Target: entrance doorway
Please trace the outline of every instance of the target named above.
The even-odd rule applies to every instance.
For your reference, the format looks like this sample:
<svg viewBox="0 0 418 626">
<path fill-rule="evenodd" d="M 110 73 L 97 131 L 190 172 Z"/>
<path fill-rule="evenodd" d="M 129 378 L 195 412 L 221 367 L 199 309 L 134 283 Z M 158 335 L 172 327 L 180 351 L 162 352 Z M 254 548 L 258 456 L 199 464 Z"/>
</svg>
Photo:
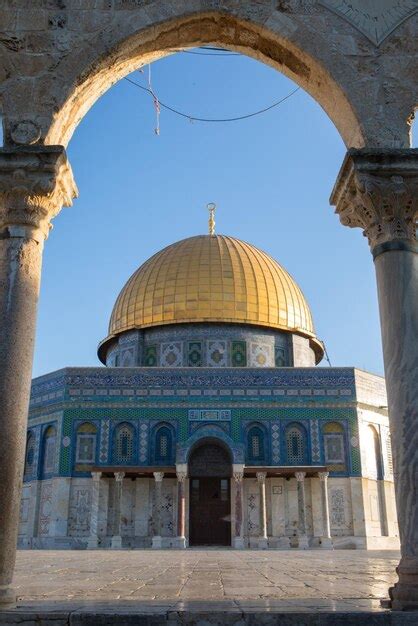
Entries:
<svg viewBox="0 0 418 626">
<path fill-rule="evenodd" d="M 190 492 L 189 541 L 190 546 L 206 545 L 231 546 L 231 509 L 230 486 L 231 462 L 227 451 L 219 445 L 212 443 L 207 443 L 202 445 L 193 452 L 189 460 Z"/>
</svg>

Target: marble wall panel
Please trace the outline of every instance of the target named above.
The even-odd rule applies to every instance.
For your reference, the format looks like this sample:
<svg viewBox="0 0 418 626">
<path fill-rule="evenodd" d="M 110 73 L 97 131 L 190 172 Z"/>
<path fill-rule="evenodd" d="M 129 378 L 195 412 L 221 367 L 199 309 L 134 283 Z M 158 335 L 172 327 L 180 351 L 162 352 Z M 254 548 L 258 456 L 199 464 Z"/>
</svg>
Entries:
<svg viewBox="0 0 418 626">
<path fill-rule="evenodd" d="M 271 535 L 275 537 L 285 536 L 285 496 L 284 492 L 285 488 L 284 484 L 285 480 L 283 478 L 276 477 L 269 479 L 270 492 L 271 522 Z"/>
<path fill-rule="evenodd" d="M 38 523 L 38 536 L 43 537 L 49 536 L 52 511 L 53 487 L 53 480 L 44 480 L 41 482 L 40 497 Z"/>
<path fill-rule="evenodd" d="M 78 479 L 72 479 L 71 484 L 68 523 L 68 536 L 88 537 L 90 532 L 91 499 L 92 485 L 92 480 L 87 478 L 82 478 Z"/>
<path fill-rule="evenodd" d="M 245 498 L 246 502 L 245 511 L 245 534 L 249 537 L 258 537 L 260 534 L 260 509 L 259 486 L 257 480 L 252 478 L 245 479 Z"/>
<path fill-rule="evenodd" d="M 151 480 L 148 478 L 136 478 L 135 483 L 135 536 L 144 537 L 148 536 L 149 530 L 149 524 L 150 512 L 149 508 L 150 502 L 150 486 Z"/>
</svg>

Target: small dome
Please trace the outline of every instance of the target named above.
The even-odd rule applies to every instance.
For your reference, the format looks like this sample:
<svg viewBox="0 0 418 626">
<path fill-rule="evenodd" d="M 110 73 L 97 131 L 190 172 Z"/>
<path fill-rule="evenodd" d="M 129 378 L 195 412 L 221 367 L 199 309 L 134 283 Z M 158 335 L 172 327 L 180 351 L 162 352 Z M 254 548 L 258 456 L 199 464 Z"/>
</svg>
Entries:
<svg viewBox="0 0 418 626">
<path fill-rule="evenodd" d="M 300 289 L 289 273 L 270 256 L 252 245 L 231 237 L 220 235 L 201 235 L 182 240 L 170 245 L 154 255 L 136 270 L 118 296 L 111 316 L 108 335 L 99 348 L 99 357 L 106 343 L 116 336 L 129 330 L 174 324 L 203 322 L 247 324 L 283 330 L 309 337 L 319 362 L 323 355 L 323 346 L 316 338 L 310 309 Z"/>
</svg>

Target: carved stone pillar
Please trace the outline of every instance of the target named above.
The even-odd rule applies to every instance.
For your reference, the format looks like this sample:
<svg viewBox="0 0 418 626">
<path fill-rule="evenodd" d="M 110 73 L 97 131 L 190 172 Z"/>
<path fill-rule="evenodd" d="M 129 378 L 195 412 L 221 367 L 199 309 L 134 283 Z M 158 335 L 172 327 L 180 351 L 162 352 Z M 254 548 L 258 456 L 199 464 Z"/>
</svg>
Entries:
<svg viewBox="0 0 418 626">
<path fill-rule="evenodd" d="M 301 549 L 306 549 L 308 546 L 308 539 L 306 533 L 306 505 L 305 484 L 305 480 L 306 472 L 296 472 L 295 475 L 297 482 L 298 506 L 298 547 Z"/>
<path fill-rule="evenodd" d="M 162 483 L 164 476 L 164 472 L 154 472 L 155 486 L 155 503 L 153 512 L 154 532 L 155 533 L 152 539 L 152 548 L 158 549 L 162 548 L 161 525 L 161 517 L 162 495 Z"/>
<path fill-rule="evenodd" d="M 329 475 L 329 472 L 319 472 L 318 474 L 320 481 L 321 490 L 322 508 L 322 513 L 323 533 L 320 539 L 320 547 L 324 549 L 332 549 L 333 547 L 331 536 L 329 513 L 328 487 L 327 483 Z"/>
<path fill-rule="evenodd" d="M 178 496 L 177 494 L 178 502 L 177 529 L 177 539 L 178 547 L 183 549 L 186 548 L 185 525 L 185 483 L 187 476 L 186 472 L 177 471 L 177 488 Z"/>
<path fill-rule="evenodd" d="M 115 480 L 114 503 L 114 518 L 113 535 L 111 541 L 111 549 L 118 549 L 122 548 L 121 523 L 121 516 L 122 510 L 121 508 L 122 500 L 123 480 L 125 476 L 125 472 L 114 472 Z"/>
<path fill-rule="evenodd" d="M 51 227 L 50 221 L 61 209 L 63 205 L 69 206 L 77 192 L 64 149 L 59 146 L 33 147 L 0 150 L 0 433 L 0 471 L 2 478 L 0 482 L 0 604 L 6 604 L 14 601 L 14 595 L 10 587 L 14 569 L 26 432 L 37 309 L 41 271 L 43 244 Z"/>
<path fill-rule="evenodd" d="M 233 547 L 237 549 L 244 549 L 243 524 L 243 486 L 244 470 L 233 470 L 233 475 L 235 486 L 235 509 L 234 513 L 235 523 L 235 534 Z"/>
<path fill-rule="evenodd" d="M 98 548 L 98 527 L 99 509 L 100 487 L 102 472 L 92 472 L 92 488 L 91 503 L 90 526 L 90 534 L 87 547 L 90 549 Z"/>
<path fill-rule="evenodd" d="M 259 486 L 259 509 L 260 529 L 258 545 L 259 548 L 266 549 L 268 546 L 267 523 L 266 495 L 266 472 L 257 472 L 256 476 Z"/>
<path fill-rule="evenodd" d="M 401 547 L 401 558 L 397 571 L 400 579 L 390 591 L 393 609 L 418 608 L 418 451 L 416 435 L 418 426 L 418 251 L 416 237 L 416 223 L 418 211 L 418 150 L 362 150 L 348 151 L 330 200 L 344 225 L 352 227 L 361 227 L 370 244 L 376 272 L 390 425 L 392 440 L 395 487 Z"/>
</svg>

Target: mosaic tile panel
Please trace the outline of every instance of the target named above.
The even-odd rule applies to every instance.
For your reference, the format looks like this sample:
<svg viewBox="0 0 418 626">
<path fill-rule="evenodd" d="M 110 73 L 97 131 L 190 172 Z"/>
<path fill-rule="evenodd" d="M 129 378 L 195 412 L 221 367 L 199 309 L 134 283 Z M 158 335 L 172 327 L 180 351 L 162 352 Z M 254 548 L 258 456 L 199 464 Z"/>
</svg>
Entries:
<svg viewBox="0 0 418 626">
<path fill-rule="evenodd" d="M 190 367 L 200 367 L 203 365 L 202 342 L 198 341 L 188 342 L 187 365 Z"/>
<path fill-rule="evenodd" d="M 280 460 L 280 423 L 273 423 L 271 426 L 271 440 L 272 462 L 274 464 L 279 464 Z"/>
<path fill-rule="evenodd" d="M 155 345 L 150 345 L 145 347 L 144 358 L 144 366 L 149 367 L 153 367 L 157 366 L 157 346 Z"/>
<path fill-rule="evenodd" d="M 149 427 L 146 422 L 141 422 L 139 426 L 139 463 L 146 463 L 148 456 L 148 449 Z"/>
<path fill-rule="evenodd" d="M 183 365 L 183 346 L 182 342 L 169 342 L 161 344 L 160 353 L 160 365 L 163 367 L 178 367 Z"/>
<path fill-rule="evenodd" d="M 243 367 L 247 365 L 247 345 L 245 341 L 232 341 L 231 346 L 231 365 L 234 367 Z"/>
<path fill-rule="evenodd" d="M 106 463 L 108 459 L 109 449 L 110 424 L 110 419 L 104 419 L 101 423 L 100 437 L 99 454 L 99 459 L 100 463 Z"/>
<path fill-rule="evenodd" d="M 207 341 L 207 365 L 210 367 L 227 367 L 227 342 L 218 340 L 219 341 Z"/>
<path fill-rule="evenodd" d="M 252 342 L 250 348 L 250 366 L 258 368 L 259 367 L 265 367 L 273 365 L 272 352 L 272 346 L 268 344 L 260 344 Z"/>
<path fill-rule="evenodd" d="M 319 436 L 319 424 L 317 419 L 311 419 L 310 422 L 311 447 L 311 457 L 313 463 L 319 463 L 321 460 L 320 437 Z"/>
</svg>

